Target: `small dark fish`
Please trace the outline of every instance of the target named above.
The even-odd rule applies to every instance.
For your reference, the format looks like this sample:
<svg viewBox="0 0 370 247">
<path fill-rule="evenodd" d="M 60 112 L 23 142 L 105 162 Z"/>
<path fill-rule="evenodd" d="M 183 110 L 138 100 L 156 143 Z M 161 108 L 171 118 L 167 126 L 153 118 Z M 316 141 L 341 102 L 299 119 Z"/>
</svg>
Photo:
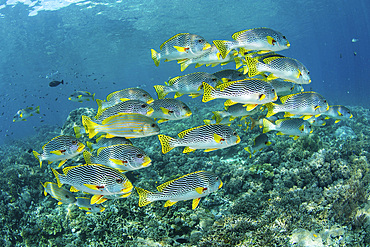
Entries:
<svg viewBox="0 0 370 247">
<path fill-rule="evenodd" d="M 51 87 L 55 87 L 59 85 L 60 84 L 64 84 L 63 80 L 61 81 L 53 81 L 49 83 L 50 88 Z"/>
</svg>

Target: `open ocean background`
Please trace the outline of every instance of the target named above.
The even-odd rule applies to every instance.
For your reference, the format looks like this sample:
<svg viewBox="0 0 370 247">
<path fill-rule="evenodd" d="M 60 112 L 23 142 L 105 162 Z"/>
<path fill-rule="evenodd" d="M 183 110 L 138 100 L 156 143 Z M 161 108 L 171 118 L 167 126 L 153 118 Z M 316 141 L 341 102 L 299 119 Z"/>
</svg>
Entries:
<svg viewBox="0 0 370 247">
<path fill-rule="evenodd" d="M 100 246 L 222 246 L 370 246 L 370 96 L 369 62 L 370 48 L 370 0 L 271 0 L 199 1 L 177 0 L 115 0 L 97 1 L 75 0 L 0 0 L 0 236 L 0 246 Z M 133 139 L 133 144 L 146 152 L 152 161 L 152 166 L 143 169 L 125 173 L 134 186 L 153 191 L 158 185 L 195 171 L 204 170 L 217 174 L 225 184 L 220 190 L 202 199 L 195 210 L 191 210 L 191 201 L 179 202 L 169 208 L 163 208 L 164 201 L 154 202 L 144 207 L 138 207 L 139 196 L 134 189 L 128 198 L 103 202 L 106 211 L 88 215 L 73 204 L 57 205 L 57 201 L 49 196 L 45 197 L 40 183 L 56 181 L 50 168 L 57 168 L 57 162 L 41 167 L 31 151 L 41 152 L 43 145 L 59 134 L 73 135 L 73 124 L 81 125 L 81 115 L 96 115 L 90 108 L 97 108 L 96 101 L 74 102 L 67 99 L 73 92 L 82 90 L 95 93 L 95 99 L 105 99 L 110 92 L 138 86 L 157 98 L 153 85 L 162 85 L 170 78 L 195 72 L 215 72 L 225 69 L 236 69 L 233 62 L 223 66 L 194 68 L 191 64 L 183 73 L 176 61 L 162 62 L 156 67 L 151 57 L 150 48 L 158 51 L 161 44 L 174 35 L 180 33 L 199 34 L 210 43 L 214 40 L 230 40 L 234 32 L 258 27 L 266 27 L 281 32 L 291 44 L 290 48 L 277 53 L 299 60 L 309 69 L 312 83 L 304 86 L 305 91 L 315 91 L 325 97 L 330 105 L 343 105 L 349 108 L 354 117 L 336 122 L 332 119 L 326 120 L 326 126 L 314 126 L 312 134 L 295 139 L 275 134 L 272 130 L 267 135 L 272 144 L 250 158 L 244 148 L 253 144 L 254 138 L 263 132 L 260 128 L 248 129 L 242 121 L 234 121 L 231 126 L 240 136 L 241 142 L 235 146 L 211 152 L 199 150 L 184 155 L 180 147 L 163 155 L 157 136 Z M 190 118 L 160 123 L 161 133 L 173 137 L 181 131 L 204 124 L 202 119 L 211 118 L 211 111 L 223 109 L 223 99 L 202 103 L 201 97 L 193 99 L 185 95 L 178 99 L 188 104 L 193 113 Z M 40 113 L 24 121 L 12 123 L 17 111 L 30 106 L 40 106 Z M 66 162 L 64 167 L 85 163 L 81 154 Z M 65 84 L 50 88 L 49 82 L 62 79 Z M 90 140 L 85 135 L 78 140 L 86 144 Z"/>
<path fill-rule="evenodd" d="M 178 1 L 51 1 L 9 0 L 0 4 L 0 94 L 1 98 L 0 127 L 0 141 L 23 138 L 34 133 L 34 128 L 43 124 L 62 125 L 71 110 L 83 105 L 66 99 L 76 90 L 86 90 L 96 94 L 96 98 L 103 98 L 111 92 L 128 87 L 139 86 L 155 96 L 153 85 L 162 83 L 172 77 L 197 71 L 214 72 L 221 70 L 220 66 L 213 68 L 203 67 L 197 70 L 192 65 L 182 73 L 177 63 L 161 63 L 160 67 L 155 67 L 149 52 L 151 48 L 158 49 L 159 45 L 176 33 L 187 32 L 198 34 L 210 42 L 216 39 L 230 39 L 232 34 L 237 31 L 257 27 L 268 27 L 279 31 L 285 35 L 291 44 L 290 48 L 279 53 L 298 59 L 309 69 L 312 80 L 310 85 L 305 86 L 306 91 L 312 89 L 326 97 L 330 105 L 339 104 L 350 106 L 356 105 L 369 107 L 369 69 L 368 58 L 370 51 L 368 43 L 370 30 L 369 12 L 370 2 L 365 0 L 335 1 Z M 40 105 L 41 116 L 31 117 L 25 122 L 12 123 L 13 116 L 20 108 Z M 47 85 L 52 80 L 64 80 L 67 84 L 52 88 Z M 89 102 L 83 106 L 95 107 L 95 102 Z M 234 64 L 230 63 L 222 68 L 234 68 Z M 360 40 L 352 43 L 353 38 Z M 53 77 L 45 78 L 56 72 Z"/>
</svg>

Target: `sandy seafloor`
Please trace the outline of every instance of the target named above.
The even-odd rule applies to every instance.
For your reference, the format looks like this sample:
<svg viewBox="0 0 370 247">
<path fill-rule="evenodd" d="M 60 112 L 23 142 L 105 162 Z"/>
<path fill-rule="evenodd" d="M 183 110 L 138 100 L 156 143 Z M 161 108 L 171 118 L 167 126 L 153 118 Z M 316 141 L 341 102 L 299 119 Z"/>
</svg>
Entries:
<svg viewBox="0 0 370 247">
<path fill-rule="evenodd" d="M 164 201 L 154 202 L 142 208 L 138 207 L 138 196 L 135 190 L 128 199 L 110 200 L 103 204 L 106 208 L 105 212 L 87 215 L 75 205 L 57 205 L 57 201 L 49 196 L 45 197 L 40 182 L 56 181 L 50 169 L 58 164 L 45 165 L 41 168 L 29 148 L 40 152 L 43 144 L 61 133 L 60 127 L 54 126 L 39 127 L 35 136 L 26 139 L 9 141 L 0 147 L 1 170 L 0 183 L 1 189 L 0 246 L 230 246 L 368 246 L 370 242 L 369 161 L 370 139 L 369 110 L 362 107 L 348 106 L 354 117 L 335 124 L 333 120 L 328 120 L 325 127 L 315 127 L 313 133 L 296 141 L 287 136 L 277 136 L 274 131 L 268 133 L 269 139 L 273 144 L 250 158 L 244 149 L 262 131 L 258 128 L 245 131 L 244 123 L 240 128 L 237 120 L 232 125 L 241 137 L 241 143 L 229 148 L 208 153 L 198 150 L 189 154 L 182 154 L 182 148 L 177 148 L 166 154 L 162 155 L 160 144 L 156 136 L 132 140 L 134 145 L 143 148 L 154 162 L 150 167 L 126 174 L 134 185 L 152 191 L 160 184 L 188 173 L 200 170 L 212 171 L 221 177 L 224 185 L 219 191 L 201 199 L 199 206 L 195 210 L 191 210 L 191 201 L 179 202 L 169 208 L 163 208 Z M 203 124 L 203 119 L 212 117 L 211 110 L 222 109 L 222 102 L 218 101 L 212 104 L 194 103 L 188 103 L 194 114 L 188 119 L 160 124 L 161 133 L 175 137 L 179 131 Z M 92 109 L 80 108 L 71 112 L 61 132 L 65 134 L 73 134 L 72 127 L 74 122 L 79 123 L 81 114 L 94 114 Z M 73 165 L 84 162 L 80 154 L 76 159 L 68 161 L 65 166 Z M 83 143 L 89 139 L 84 136 Z"/>
</svg>

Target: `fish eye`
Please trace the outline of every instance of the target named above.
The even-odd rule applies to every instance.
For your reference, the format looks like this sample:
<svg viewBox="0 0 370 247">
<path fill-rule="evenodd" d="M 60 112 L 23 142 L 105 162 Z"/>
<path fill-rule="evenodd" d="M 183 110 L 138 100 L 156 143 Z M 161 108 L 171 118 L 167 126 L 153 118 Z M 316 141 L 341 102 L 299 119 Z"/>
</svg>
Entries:
<svg viewBox="0 0 370 247">
<path fill-rule="evenodd" d="M 215 78 L 212 79 L 213 83 L 214 82 L 218 80 Z"/>
<path fill-rule="evenodd" d="M 124 181 L 120 178 L 117 178 L 116 181 L 119 185 L 120 184 Z"/>
<path fill-rule="evenodd" d="M 284 39 L 286 39 L 286 37 L 284 36 L 281 37 Z"/>
<path fill-rule="evenodd" d="M 156 124 L 154 123 L 150 125 L 152 126 L 150 127 L 156 127 Z"/>
<path fill-rule="evenodd" d="M 324 103 L 327 103 L 326 99 L 325 101 L 324 99 Z"/>
<path fill-rule="evenodd" d="M 260 100 L 263 96 L 263 94 L 260 94 L 259 96 Z"/>
<path fill-rule="evenodd" d="M 217 178 L 214 180 L 218 181 L 219 177 L 215 177 Z"/>
<path fill-rule="evenodd" d="M 232 135 L 237 136 L 237 133 L 235 132 L 232 133 L 234 134 Z"/>
<path fill-rule="evenodd" d="M 144 104 L 140 106 L 143 108 L 145 108 L 147 106 Z"/>
<path fill-rule="evenodd" d="M 143 94 L 143 97 L 147 97 L 147 94 Z"/>
<path fill-rule="evenodd" d="M 308 70 L 307 74 L 309 75 L 310 73 Z"/>
<path fill-rule="evenodd" d="M 273 90 L 272 88 L 272 92 L 275 92 L 274 88 Z"/>
<path fill-rule="evenodd" d="M 141 154 L 137 154 L 137 158 L 142 158 L 144 156 Z"/>
<path fill-rule="evenodd" d="M 66 198 L 69 198 L 69 195 L 65 195 Z"/>
<path fill-rule="evenodd" d="M 199 39 L 198 42 L 201 43 L 204 41 L 201 39 Z"/>
<path fill-rule="evenodd" d="M 72 143 L 73 145 L 77 144 L 77 141 L 73 140 Z"/>
</svg>

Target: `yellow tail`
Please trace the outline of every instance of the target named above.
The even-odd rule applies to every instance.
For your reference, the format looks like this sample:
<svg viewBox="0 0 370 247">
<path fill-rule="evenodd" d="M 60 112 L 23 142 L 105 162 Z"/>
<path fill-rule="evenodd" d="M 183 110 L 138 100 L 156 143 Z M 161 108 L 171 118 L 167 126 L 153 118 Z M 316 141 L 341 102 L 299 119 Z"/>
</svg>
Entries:
<svg viewBox="0 0 370 247">
<path fill-rule="evenodd" d="M 221 122 L 223 118 L 221 115 L 223 112 L 221 111 L 212 111 L 212 112 L 214 115 L 214 119 L 215 119 L 217 124 Z"/>
<path fill-rule="evenodd" d="M 257 59 L 246 56 L 245 59 L 246 63 L 248 67 L 248 76 L 251 77 L 255 76 L 255 75 L 259 74 L 258 70 L 257 69 L 258 60 Z"/>
<path fill-rule="evenodd" d="M 270 132 L 268 131 L 273 130 L 274 124 L 272 123 L 268 120 L 264 118 L 263 121 L 263 133 Z"/>
<path fill-rule="evenodd" d="M 213 42 L 215 46 L 216 46 L 220 53 L 223 59 L 224 58 L 225 58 L 231 50 L 229 48 L 229 44 L 232 42 L 228 41 L 218 40 L 214 40 Z"/>
<path fill-rule="evenodd" d="M 42 161 L 39 156 L 41 155 L 35 151 L 33 151 L 33 154 L 37 160 L 38 160 L 40 164 L 40 169 L 42 166 Z"/>
<path fill-rule="evenodd" d="M 203 88 L 204 92 L 203 95 L 202 102 L 207 102 L 212 100 L 215 99 L 212 95 L 212 92 L 216 90 L 210 85 L 205 82 L 203 82 Z"/>
<path fill-rule="evenodd" d="M 146 190 L 141 188 L 135 187 L 135 188 L 137 191 L 139 195 L 139 207 L 142 207 L 152 202 L 153 201 L 149 201 L 147 197 L 148 197 L 149 194 L 152 194 L 152 192 Z"/>
<path fill-rule="evenodd" d="M 158 67 L 160 62 L 159 55 L 161 54 L 157 53 L 154 49 L 151 49 L 151 56 L 156 66 Z"/>
<path fill-rule="evenodd" d="M 86 151 L 84 151 L 83 154 L 83 156 L 85 160 L 86 164 L 92 164 L 91 161 L 92 154 L 90 152 Z"/>
<path fill-rule="evenodd" d="M 51 168 L 56 178 L 59 189 L 62 185 L 62 184 L 60 180 L 60 176 L 61 176 L 55 169 Z"/>
<path fill-rule="evenodd" d="M 267 118 L 277 113 L 277 112 L 274 111 L 274 105 L 278 105 L 274 103 L 272 103 L 271 102 L 264 105 L 267 109 L 268 111 L 268 112 L 266 116 Z"/>
<path fill-rule="evenodd" d="M 88 133 L 90 139 L 94 137 L 98 132 L 96 131 L 96 127 L 100 126 L 99 125 L 93 122 L 90 118 L 86 116 L 82 116 L 82 123 L 85 128 L 86 133 Z"/>
<path fill-rule="evenodd" d="M 252 156 L 252 155 L 251 151 L 249 147 L 245 147 L 244 149 L 250 154 L 249 157 L 250 159 Z"/>
<path fill-rule="evenodd" d="M 174 148 L 176 148 L 170 143 L 177 139 L 168 136 L 162 135 L 158 135 L 158 138 L 161 144 L 162 148 L 162 153 L 164 154 L 170 151 Z"/>
<path fill-rule="evenodd" d="M 164 90 L 165 86 L 161 85 L 155 85 L 154 87 L 158 96 L 158 99 L 162 99 L 169 93 L 164 92 Z"/>
</svg>

